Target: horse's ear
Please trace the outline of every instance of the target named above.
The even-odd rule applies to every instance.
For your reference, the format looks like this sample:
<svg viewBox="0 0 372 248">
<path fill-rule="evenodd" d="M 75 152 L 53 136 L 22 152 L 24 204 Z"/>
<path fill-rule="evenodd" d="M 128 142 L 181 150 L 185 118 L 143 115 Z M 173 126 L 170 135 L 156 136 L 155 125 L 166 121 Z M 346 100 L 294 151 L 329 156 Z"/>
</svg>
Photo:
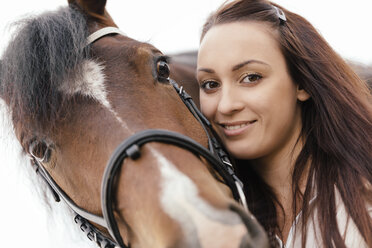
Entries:
<svg viewBox="0 0 372 248">
<path fill-rule="evenodd" d="M 71 4 L 76 4 L 82 8 L 85 11 L 89 13 L 94 13 L 100 15 L 104 15 L 105 8 L 107 0 L 68 0 L 68 3 Z"/>
<path fill-rule="evenodd" d="M 107 0 L 68 0 L 69 5 L 73 4 L 78 6 L 90 17 L 104 26 L 116 26 L 111 17 L 107 12 L 105 8 Z"/>
</svg>

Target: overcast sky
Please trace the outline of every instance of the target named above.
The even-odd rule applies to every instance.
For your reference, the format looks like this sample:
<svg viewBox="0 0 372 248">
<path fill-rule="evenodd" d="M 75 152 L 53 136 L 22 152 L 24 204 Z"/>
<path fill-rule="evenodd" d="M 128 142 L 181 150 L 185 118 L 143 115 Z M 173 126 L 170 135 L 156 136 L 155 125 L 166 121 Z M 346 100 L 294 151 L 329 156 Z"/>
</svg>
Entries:
<svg viewBox="0 0 372 248">
<path fill-rule="evenodd" d="M 29 247 L 34 248 L 58 247 L 80 248 L 89 247 L 89 243 L 79 242 L 79 234 L 71 219 L 53 218 L 46 214 L 44 201 L 40 201 L 33 181 L 27 180 L 34 176 L 32 172 L 28 172 L 21 167 L 26 165 L 25 159 L 19 157 L 19 145 L 15 142 L 8 124 L 2 115 L 5 109 L 0 106 L 0 194 L 1 198 L 0 209 L 0 234 L 2 247 Z M 138 0 L 134 1 L 114 0 L 108 0 L 108 11 L 121 29 L 130 37 L 143 41 L 149 41 L 165 53 L 172 53 L 193 50 L 197 49 L 201 27 L 208 14 L 223 2 L 223 0 L 156 0 Z M 372 65 L 372 34 L 371 30 L 372 18 L 372 0 L 355 0 L 351 1 L 341 0 L 278 0 L 276 2 L 287 8 L 304 16 L 316 27 L 336 51 L 346 58 Z M 6 25 L 27 13 L 36 14 L 44 10 L 50 10 L 66 4 L 67 0 L 11 0 L 0 6 L 0 55 L 9 38 L 9 30 Z M 53 212 L 62 211 L 63 205 L 51 202 L 50 207 Z"/>
</svg>

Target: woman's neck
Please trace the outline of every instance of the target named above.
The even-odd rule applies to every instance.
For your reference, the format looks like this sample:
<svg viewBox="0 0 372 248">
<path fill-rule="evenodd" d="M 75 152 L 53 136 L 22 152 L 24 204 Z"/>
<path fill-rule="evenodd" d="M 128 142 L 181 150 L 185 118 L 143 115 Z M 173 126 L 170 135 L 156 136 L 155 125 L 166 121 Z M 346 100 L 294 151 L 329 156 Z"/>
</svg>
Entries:
<svg viewBox="0 0 372 248">
<path fill-rule="evenodd" d="M 303 144 L 301 141 L 295 142 L 285 149 L 282 149 L 276 153 L 266 157 L 249 161 L 250 165 L 262 179 L 273 191 L 280 205 L 276 203 L 278 225 L 281 230 L 282 241 L 285 243 L 287 239 L 289 231 L 296 216 L 301 210 L 302 206 L 301 201 L 297 196 L 296 211 L 293 210 L 293 204 L 294 200 L 292 182 L 292 178 L 295 162 L 302 148 Z M 301 192 L 303 193 L 306 185 L 307 171 L 305 171 L 299 183 Z"/>
<path fill-rule="evenodd" d="M 287 194 L 292 191 L 292 176 L 295 162 L 301 150 L 302 146 L 301 142 L 297 142 L 287 149 L 283 149 L 274 154 L 259 159 L 251 160 L 249 162 L 252 167 L 265 183 L 271 187 L 274 191 L 277 197 L 289 195 Z"/>
</svg>

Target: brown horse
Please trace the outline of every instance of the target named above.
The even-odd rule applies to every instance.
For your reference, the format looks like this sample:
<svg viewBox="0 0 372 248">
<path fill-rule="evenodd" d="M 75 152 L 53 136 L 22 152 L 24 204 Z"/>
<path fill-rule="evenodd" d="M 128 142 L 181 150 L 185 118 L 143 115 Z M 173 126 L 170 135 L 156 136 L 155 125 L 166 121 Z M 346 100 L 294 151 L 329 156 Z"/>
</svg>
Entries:
<svg viewBox="0 0 372 248">
<path fill-rule="evenodd" d="M 105 9 L 106 0 L 69 0 L 69 7 L 21 22 L 18 32 L 4 53 L 1 71 L 1 96 L 9 108 L 16 136 L 24 150 L 34 161 L 40 172 L 47 180 L 54 180 L 66 195 L 58 196 L 70 200 L 74 204 L 102 220 L 101 195 L 101 183 L 106 165 L 115 149 L 123 140 L 144 129 L 165 129 L 189 136 L 207 148 L 207 136 L 201 125 L 184 105 L 170 83 L 167 59 L 159 50 L 147 43 L 142 43 L 120 34 L 109 34 L 87 45 L 88 35 L 102 28 L 117 27 Z M 113 194 L 113 215 L 120 237 L 113 237 L 121 247 L 267 247 L 267 240 L 262 228 L 253 217 L 233 200 L 230 189 L 221 181 L 221 176 L 214 172 L 211 166 L 192 152 L 173 145 L 156 142 L 144 144 L 140 149 L 141 157 L 123 160 L 118 174 L 114 179 L 116 187 L 108 193 Z M 108 236 L 105 223 L 99 220 L 94 226 Z M 91 238 L 102 247 L 113 247 L 104 243 L 96 233 Z M 183 71 L 173 72 L 176 78 L 182 76 Z M 89 223 L 83 223 L 81 228 L 87 230 Z"/>
</svg>

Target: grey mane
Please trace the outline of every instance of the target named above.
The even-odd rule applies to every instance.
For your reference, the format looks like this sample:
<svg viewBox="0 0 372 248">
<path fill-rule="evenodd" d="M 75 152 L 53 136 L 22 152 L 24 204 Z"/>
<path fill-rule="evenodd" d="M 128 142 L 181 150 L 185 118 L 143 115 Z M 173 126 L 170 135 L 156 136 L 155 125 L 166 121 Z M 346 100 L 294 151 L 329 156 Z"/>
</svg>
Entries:
<svg viewBox="0 0 372 248">
<path fill-rule="evenodd" d="M 41 15 L 19 21 L 15 23 L 16 31 L 13 37 L 5 51 L 2 59 L 0 87 L 1 96 L 10 108 L 15 126 L 21 125 L 21 129 L 33 128 L 42 126 L 44 128 L 51 126 L 55 120 L 59 119 L 61 112 L 61 108 L 66 100 L 66 96 L 59 91 L 60 86 L 64 81 L 75 77 L 81 70 L 82 61 L 86 59 L 89 55 L 89 51 L 86 46 L 86 39 L 88 35 L 87 26 L 85 17 L 77 10 L 71 7 L 64 7 L 57 11 L 47 12 Z"/>
</svg>

